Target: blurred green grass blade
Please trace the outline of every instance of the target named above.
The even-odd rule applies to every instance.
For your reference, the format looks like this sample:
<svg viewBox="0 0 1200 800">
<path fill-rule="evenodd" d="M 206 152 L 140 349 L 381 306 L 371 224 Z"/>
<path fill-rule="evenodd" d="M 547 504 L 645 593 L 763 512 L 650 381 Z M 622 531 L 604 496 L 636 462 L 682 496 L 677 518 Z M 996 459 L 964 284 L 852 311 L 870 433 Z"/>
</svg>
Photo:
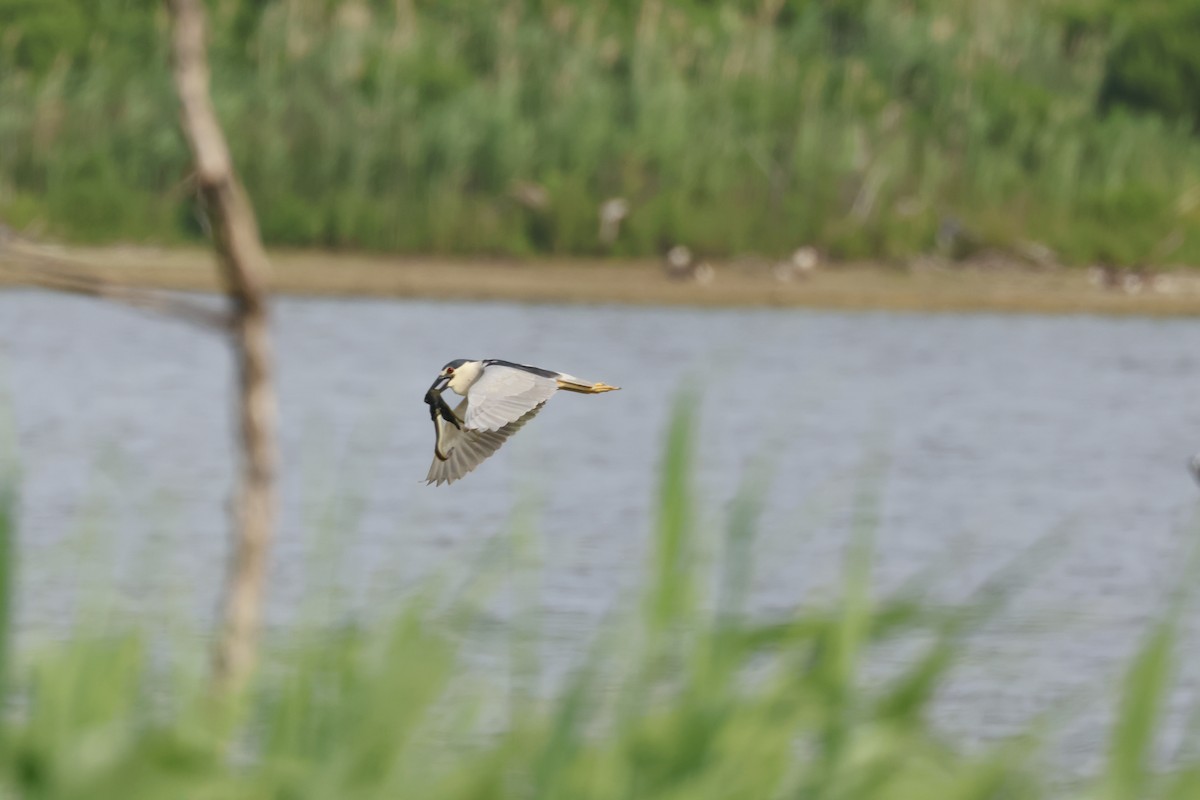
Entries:
<svg viewBox="0 0 1200 800">
<path fill-rule="evenodd" d="M 877 530 L 884 466 L 881 459 L 869 465 L 860 481 L 854 500 L 851 536 L 845 560 L 844 589 L 840 613 L 835 631 L 833 656 L 831 660 L 833 683 L 841 692 L 849 693 L 856 678 L 860 651 L 869 633 L 872 603 L 871 592 L 871 572 L 873 564 L 875 534 Z"/>
<path fill-rule="evenodd" d="M 597 696 L 602 690 L 600 678 L 608 662 L 604 651 L 615 644 L 606 637 L 600 636 L 595 639 L 581 663 L 576 667 L 566 685 L 555 700 L 553 712 L 547 723 L 548 732 L 545 743 L 533 766 L 533 781 L 539 795 L 551 796 L 561 777 L 584 747 L 588 724 L 597 705 Z"/>
<path fill-rule="evenodd" d="M 871 574 L 874 552 L 874 540 L 879 521 L 879 513 L 886 462 L 881 458 L 877 458 L 867 465 L 855 496 L 853 510 L 853 524 L 845 564 L 844 591 L 839 622 L 836 631 L 833 665 L 835 685 L 847 693 L 853 686 L 856 676 L 860 650 L 870 631 L 871 604 Z"/>
<path fill-rule="evenodd" d="M 1200 765 L 1194 764 L 1189 764 L 1179 769 L 1175 774 L 1164 778 L 1164 788 L 1161 794 L 1162 800 L 1192 800 L 1200 796 Z"/>
<path fill-rule="evenodd" d="M 817 636 L 814 660 L 823 702 L 822 725 L 816 740 L 819 749 L 818 768 L 813 771 L 805 791 L 809 795 L 818 796 L 820 785 L 839 782 L 852 754 L 853 731 L 860 700 L 858 680 L 864 648 L 868 640 L 872 625 L 871 574 L 874 538 L 882 480 L 882 461 L 869 464 L 858 484 L 854 499 L 851 538 L 847 546 L 842 584 L 843 590 L 840 606 Z"/>
<path fill-rule="evenodd" d="M 970 601 L 960 608 L 935 613 L 932 608 L 924 607 L 924 620 L 935 622 L 935 639 L 920 658 L 904 673 L 892 682 L 877 705 L 880 716 L 907 719 L 923 710 L 932 699 L 934 693 L 944 681 L 949 670 L 964 653 L 968 635 L 978 631 L 1005 608 L 1010 600 L 1052 562 L 1049 556 L 1063 541 L 1061 537 L 1049 536 L 1038 539 L 1021 554 L 1013 558 L 974 592 Z"/>
<path fill-rule="evenodd" d="M 882 717 L 911 723 L 916 716 L 924 713 L 935 692 L 943 683 L 948 671 L 960 654 L 961 645 L 946 637 L 939 637 L 938 641 L 929 647 L 925 654 L 892 685 L 878 706 L 878 714 Z"/>
<path fill-rule="evenodd" d="M 691 492 L 691 475 L 697 398 L 694 393 L 686 390 L 677 395 L 670 420 L 660 486 L 653 560 L 654 570 L 650 585 L 649 604 L 649 619 L 653 635 L 660 635 L 687 614 L 695 600 L 691 572 L 692 497 Z"/>
<path fill-rule="evenodd" d="M 770 483 L 771 468 L 765 463 L 758 463 L 748 471 L 732 502 L 718 565 L 718 582 L 715 614 L 708 640 L 710 657 L 698 665 L 696 680 L 707 684 L 709 691 L 725 691 L 727 684 L 754 646 L 746 634 L 751 625 L 746 618 L 746 603 L 754 572 L 754 547 L 761 513 Z"/>
<path fill-rule="evenodd" d="M 767 463 L 759 463 L 748 470 L 733 501 L 723 542 L 723 549 L 720 561 L 720 581 L 716 612 L 722 622 L 731 623 L 742 615 L 753 575 L 755 559 L 753 550 L 759 525 L 759 520 L 770 484 L 771 468 Z"/>
<path fill-rule="evenodd" d="M 1129 800 L 1149 796 L 1159 780 L 1154 763 L 1156 738 L 1172 683 L 1179 637 L 1179 621 L 1188 610 L 1195 593 L 1196 577 L 1200 572 L 1200 547 L 1193 547 L 1184 563 L 1178 583 L 1172 592 L 1164 619 L 1156 624 L 1130 666 L 1123 683 L 1117 718 L 1112 732 L 1106 777 L 1108 800 Z M 1192 785 L 1185 767 L 1178 781 L 1169 791 Z"/>
<path fill-rule="evenodd" d="M 1107 800 L 1141 800 L 1149 795 L 1149 790 L 1154 778 L 1152 761 L 1156 735 L 1174 664 L 1173 652 L 1177 638 L 1175 622 L 1170 619 L 1156 625 L 1137 655 L 1125 677 L 1118 711 L 1111 737 L 1106 778 Z"/>
</svg>

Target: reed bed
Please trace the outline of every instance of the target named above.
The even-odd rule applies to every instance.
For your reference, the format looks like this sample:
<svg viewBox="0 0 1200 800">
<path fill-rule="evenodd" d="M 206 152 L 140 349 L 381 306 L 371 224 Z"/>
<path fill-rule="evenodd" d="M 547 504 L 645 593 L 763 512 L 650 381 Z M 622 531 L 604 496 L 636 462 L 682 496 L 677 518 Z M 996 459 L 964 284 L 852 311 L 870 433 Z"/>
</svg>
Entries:
<svg viewBox="0 0 1200 800">
<path fill-rule="evenodd" d="M 554 0 L 348 2 L 216 2 L 213 91 L 269 243 L 416 253 L 656 255 L 679 241 L 710 255 L 783 254 L 807 243 L 840 258 L 898 259 L 937 248 L 939 231 L 962 230 L 967 247 L 1019 250 L 1037 242 L 1065 262 L 1192 263 L 1200 259 L 1200 145 L 1189 124 L 1100 108 L 1113 32 L 1074 25 L 1067 3 L 1000 0 L 928 4 L 843 0 L 729 3 Z M 58 0 L 43 15 L 6 0 L 0 12 L 0 217 L 17 229 L 88 242 L 187 239 L 200 236 L 168 79 L 159 4 L 140 0 L 95 4 Z M 629 214 L 612 243 L 599 236 L 598 209 L 612 197 L 626 200 Z"/>
</svg>

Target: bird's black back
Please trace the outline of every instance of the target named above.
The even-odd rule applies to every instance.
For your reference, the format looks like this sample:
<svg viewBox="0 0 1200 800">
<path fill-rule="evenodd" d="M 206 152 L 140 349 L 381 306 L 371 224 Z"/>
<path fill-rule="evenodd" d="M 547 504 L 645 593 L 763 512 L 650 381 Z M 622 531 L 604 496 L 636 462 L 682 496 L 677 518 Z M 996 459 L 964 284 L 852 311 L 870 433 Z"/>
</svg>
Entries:
<svg viewBox="0 0 1200 800">
<path fill-rule="evenodd" d="M 510 367 L 548 378 L 557 378 L 560 373 L 540 368 L 516 363 L 498 359 L 488 359 L 483 362 L 485 366 L 489 366 L 494 365 Z"/>
</svg>

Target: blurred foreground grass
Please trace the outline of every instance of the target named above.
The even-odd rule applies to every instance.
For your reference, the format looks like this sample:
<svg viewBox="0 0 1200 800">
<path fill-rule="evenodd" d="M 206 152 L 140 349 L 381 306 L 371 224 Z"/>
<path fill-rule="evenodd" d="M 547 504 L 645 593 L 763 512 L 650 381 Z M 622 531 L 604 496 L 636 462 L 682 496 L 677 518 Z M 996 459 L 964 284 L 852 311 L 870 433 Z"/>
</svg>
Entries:
<svg viewBox="0 0 1200 800">
<path fill-rule="evenodd" d="M 917 589 L 888 599 L 873 597 L 868 581 L 873 498 L 864 495 L 838 602 L 830 609 L 806 609 L 785 620 L 763 622 L 744 614 L 742 601 L 752 573 L 757 501 L 752 482 L 732 508 L 717 576 L 697 574 L 689 464 L 694 419 L 682 403 L 673 419 L 662 477 L 653 560 L 639 601 L 619 629 L 602 632 L 574 672 L 556 690 L 539 690 L 536 632 L 522 623 L 505 630 L 510 663 L 495 674 L 465 665 L 465 648 L 488 600 L 483 589 L 455 598 L 431 586 L 396 611 L 391 623 L 363 629 L 297 631 L 270 645 L 258 681 L 240 702 L 221 707 L 207 693 L 197 652 L 170 651 L 132 631 L 83 631 L 40 652 L 0 658 L 9 699 L 0 732 L 0 796 L 26 798 L 616 798 L 892 798 L 896 800 L 1070 797 L 1121 800 L 1200 797 L 1200 761 L 1193 759 L 1156 773 L 1151 761 L 1174 656 L 1173 617 L 1153 629 L 1126 675 L 1105 768 L 1095 779 L 1073 786 L 1039 772 L 1041 744 L 1033 734 L 967 753 L 938 738 L 927 720 L 931 699 L 963 650 L 963 636 L 1005 600 L 1013 576 L 997 577 L 969 607 L 948 610 L 924 604 Z M 925 643 L 908 666 L 886 679 L 867 681 L 862 671 L 879 647 L 906 637 Z M 15 496 L 0 494 L 1 595 L 7 612 L 12 587 Z"/>
</svg>

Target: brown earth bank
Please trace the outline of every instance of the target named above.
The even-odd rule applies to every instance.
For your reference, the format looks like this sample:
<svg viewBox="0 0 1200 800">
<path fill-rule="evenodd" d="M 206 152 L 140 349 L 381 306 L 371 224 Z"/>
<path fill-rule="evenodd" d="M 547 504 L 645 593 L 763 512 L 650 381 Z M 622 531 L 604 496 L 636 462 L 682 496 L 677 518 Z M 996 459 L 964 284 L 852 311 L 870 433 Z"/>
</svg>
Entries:
<svg viewBox="0 0 1200 800">
<path fill-rule="evenodd" d="M 932 259 L 901 266 L 860 263 L 821 265 L 804 272 L 762 258 L 712 262 L 699 276 L 673 277 L 655 260 L 537 258 L 528 260 L 398 256 L 300 251 L 272 251 L 274 289 L 282 295 L 343 296 L 579 304 L 675 305 L 705 307 L 792 307 L 943 312 L 968 311 L 1186 316 L 1200 315 L 1200 271 L 1181 269 L 1151 274 L 1097 269 L 1033 268 L 1011 263 L 950 264 Z M 117 286 L 192 291 L 217 290 L 219 277 L 211 253 L 200 248 L 107 247 L 89 248 L 0 244 L 0 286 L 55 285 L 55 276 L 70 275 Z"/>
</svg>

